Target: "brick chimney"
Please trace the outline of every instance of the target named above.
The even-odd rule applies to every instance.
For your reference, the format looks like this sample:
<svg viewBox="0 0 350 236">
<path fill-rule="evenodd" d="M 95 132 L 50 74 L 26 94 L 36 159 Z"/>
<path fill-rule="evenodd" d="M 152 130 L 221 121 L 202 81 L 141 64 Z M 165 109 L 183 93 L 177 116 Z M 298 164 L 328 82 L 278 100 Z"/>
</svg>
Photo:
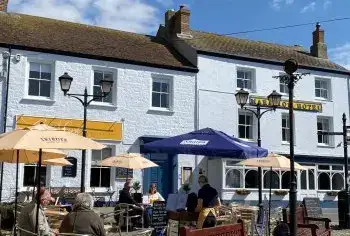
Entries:
<svg viewBox="0 0 350 236">
<path fill-rule="evenodd" d="M 7 12 L 8 0 L 0 0 L 0 12 L 3 11 L 3 12 Z"/>
<path fill-rule="evenodd" d="M 313 44 L 310 48 L 311 55 L 315 57 L 327 59 L 328 58 L 327 53 L 327 45 L 325 44 L 324 35 L 324 30 L 319 27 L 321 27 L 319 23 L 318 24 L 317 22 L 315 31 L 313 33 Z"/>
<path fill-rule="evenodd" d="M 185 5 L 181 5 L 178 11 L 175 12 L 174 10 L 168 10 L 165 14 L 165 26 L 167 29 L 169 36 L 176 36 L 180 38 L 187 38 L 191 37 L 190 30 L 190 11 Z"/>
</svg>

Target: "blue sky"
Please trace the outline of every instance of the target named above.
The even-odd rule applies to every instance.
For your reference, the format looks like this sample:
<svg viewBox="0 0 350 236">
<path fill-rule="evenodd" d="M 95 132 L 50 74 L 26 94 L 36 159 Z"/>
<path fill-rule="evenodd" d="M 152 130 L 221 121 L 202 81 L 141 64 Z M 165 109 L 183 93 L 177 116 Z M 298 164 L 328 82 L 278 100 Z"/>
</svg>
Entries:
<svg viewBox="0 0 350 236">
<path fill-rule="evenodd" d="M 191 11 L 191 28 L 200 30 L 218 33 L 228 33 L 295 24 L 319 21 L 342 17 L 350 17 L 350 0 L 236 0 L 10 0 L 9 11 L 37 15 L 112 28 L 141 33 L 154 34 L 159 24 L 164 22 L 164 12 L 168 9 L 178 9 L 179 5 L 186 4 Z M 331 59 L 350 68 L 350 20 L 326 23 L 321 24 L 326 34 L 326 41 Z M 312 39 L 312 32 L 316 26 L 311 25 L 280 30 L 235 35 L 233 36 L 290 45 L 297 44 L 309 49 Z"/>
</svg>

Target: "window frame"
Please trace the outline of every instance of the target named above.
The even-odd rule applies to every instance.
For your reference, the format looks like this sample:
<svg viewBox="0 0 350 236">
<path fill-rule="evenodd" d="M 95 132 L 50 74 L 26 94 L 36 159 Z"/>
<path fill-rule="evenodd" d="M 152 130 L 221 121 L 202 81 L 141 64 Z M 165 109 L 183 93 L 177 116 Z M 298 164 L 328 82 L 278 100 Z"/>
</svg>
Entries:
<svg viewBox="0 0 350 236">
<path fill-rule="evenodd" d="M 236 82 L 236 90 L 244 89 L 245 90 L 249 92 L 255 92 L 256 88 L 256 72 L 255 68 L 247 67 L 242 67 L 238 66 L 237 68 L 236 66 L 236 72 L 235 76 Z M 242 88 L 238 86 L 238 82 L 239 78 L 238 76 L 238 72 L 241 72 L 239 71 L 246 73 L 248 72 L 251 73 L 251 88 Z M 244 79 L 242 80 L 246 80 L 248 79 Z"/>
<path fill-rule="evenodd" d="M 172 76 L 162 75 L 153 75 L 151 76 L 150 89 L 150 106 L 149 110 L 159 111 L 172 112 L 173 112 L 174 108 L 174 87 L 173 78 Z M 153 94 L 154 92 L 164 94 L 164 92 L 161 92 L 153 91 L 153 84 L 154 82 L 165 83 L 169 84 L 168 85 L 169 106 L 168 108 L 164 107 L 159 107 L 153 106 Z"/>
<path fill-rule="evenodd" d="M 320 100 L 328 101 L 332 100 L 332 95 L 331 80 L 327 78 L 317 77 L 316 77 L 314 81 L 314 93 L 315 99 Z M 321 96 L 321 91 L 326 91 L 327 93 L 327 97 L 319 96 L 316 95 L 316 91 L 319 90 L 320 90 L 320 94 Z M 324 83 L 325 83 L 327 88 L 326 89 L 322 87 L 322 86 L 318 88 L 316 87 L 316 83 L 318 80 L 321 84 Z"/>
<path fill-rule="evenodd" d="M 243 140 L 246 140 L 251 142 L 255 142 L 256 136 L 255 120 L 255 116 L 250 112 L 240 109 L 238 112 L 237 132 L 238 133 L 237 137 Z M 240 137 L 240 134 L 239 129 L 241 125 L 244 125 L 246 127 L 248 126 L 245 124 L 240 124 L 240 115 L 250 116 L 252 120 L 252 122 L 250 126 L 251 128 L 251 133 L 252 137 L 250 138 Z M 245 120 L 246 122 L 246 117 Z"/>
<path fill-rule="evenodd" d="M 109 167 L 101 166 L 93 164 L 93 160 L 92 159 L 93 155 L 93 151 L 98 151 L 102 152 L 103 148 L 102 150 L 91 150 L 90 153 L 90 176 L 89 187 L 90 189 L 94 189 L 97 192 L 105 191 L 107 189 L 112 189 L 113 187 L 113 175 L 115 175 L 115 171 L 113 169 L 115 168 Z M 92 168 L 105 169 L 109 169 L 110 173 L 109 187 L 101 186 L 101 178 L 100 181 L 99 186 L 91 186 L 91 181 L 92 175 L 91 170 Z M 113 156 L 115 152 L 115 147 L 107 144 L 105 148 L 111 149 L 111 156 Z M 100 177 L 101 175 L 101 170 L 100 172 Z"/>
<path fill-rule="evenodd" d="M 23 170 L 22 187 L 24 188 L 28 188 L 32 189 L 34 186 L 32 185 L 25 185 L 24 181 L 25 179 L 25 171 L 26 167 L 34 167 L 34 172 L 35 174 L 35 169 L 37 165 L 36 163 L 25 163 L 27 164 L 23 164 Z M 50 181 L 48 181 L 48 176 L 50 175 L 48 165 L 41 165 L 41 168 L 45 168 L 46 169 L 45 176 L 44 181 L 45 179 L 45 186 L 46 188 L 49 187 L 50 183 Z M 36 182 L 36 179 L 34 175 L 34 183 L 37 183 Z M 36 184 L 35 184 L 35 188 L 36 186 Z"/>
<path fill-rule="evenodd" d="M 101 106 L 114 107 L 117 105 L 118 87 L 117 82 L 118 84 L 118 78 L 117 80 L 118 75 L 118 71 L 114 69 L 109 68 L 99 67 L 93 66 L 91 70 L 90 90 L 90 94 L 94 94 L 94 88 L 95 86 L 94 81 L 95 71 L 100 72 L 104 73 L 103 74 L 107 73 L 111 73 L 112 74 L 113 86 L 112 84 L 111 95 L 111 102 L 99 101 L 95 100 L 91 102 L 91 105 L 97 106 Z"/>
<path fill-rule="evenodd" d="M 329 132 L 333 132 L 334 127 L 333 126 L 333 118 L 331 117 L 321 116 L 317 116 L 316 128 L 317 132 L 322 131 Z M 323 136 L 322 140 L 323 139 L 326 137 L 327 140 L 328 138 L 328 143 L 323 143 L 325 142 L 320 143 L 318 139 L 319 139 L 319 135 L 317 133 L 317 146 L 322 147 L 333 147 L 334 145 L 334 136 L 328 135 L 321 135 Z M 322 130 L 318 129 L 318 125 L 319 121 L 320 120 L 324 121 L 327 120 L 329 129 L 327 130 L 322 127 Z M 322 124 L 323 127 L 323 122 L 321 122 Z"/>
<path fill-rule="evenodd" d="M 26 64 L 26 72 L 25 87 L 24 91 L 23 98 L 27 100 L 51 101 L 54 101 L 55 95 L 55 79 L 54 81 L 55 75 L 55 62 L 50 60 L 39 60 L 32 58 L 28 58 Z M 46 65 L 50 66 L 51 73 L 50 86 L 50 95 L 49 97 L 37 95 L 29 95 L 29 80 L 32 79 L 36 79 L 34 78 L 30 78 L 30 75 L 31 63 L 35 63 L 40 65 Z"/>
</svg>

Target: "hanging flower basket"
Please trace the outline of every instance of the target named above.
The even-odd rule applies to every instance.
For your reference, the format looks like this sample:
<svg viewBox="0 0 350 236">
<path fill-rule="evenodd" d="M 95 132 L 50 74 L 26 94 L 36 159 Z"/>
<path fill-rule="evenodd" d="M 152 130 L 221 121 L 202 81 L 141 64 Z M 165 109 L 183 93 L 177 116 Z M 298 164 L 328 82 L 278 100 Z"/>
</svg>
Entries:
<svg viewBox="0 0 350 236">
<path fill-rule="evenodd" d="M 280 196 L 284 196 L 288 194 L 288 191 L 286 190 L 275 190 L 274 193 L 275 195 Z"/>
<path fill-rule="evenodd" d="M 234 192 L 236 192 L 236 194 L 241 195 L 247 195 L 251 193 L 251 191 L 244 189 L 238 189 Z"/>
<path fill-rule="evenodd" d="M 334 197 L 338 195 L 338 192 L 336 191 L 329 191 L 326 193 L 329 197 L 330 196 Z"/>
</svg>

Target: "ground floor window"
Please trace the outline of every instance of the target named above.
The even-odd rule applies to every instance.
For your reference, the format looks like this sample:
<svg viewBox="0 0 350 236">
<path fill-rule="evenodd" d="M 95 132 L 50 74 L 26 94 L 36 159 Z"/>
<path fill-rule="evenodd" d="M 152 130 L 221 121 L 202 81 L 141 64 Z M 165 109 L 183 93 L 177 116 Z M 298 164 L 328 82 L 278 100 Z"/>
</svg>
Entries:
<svg viewBox="0 0 350 236">
<path fill-rule="evenodd" d="M 112 147 L 108 147 L 101 150 L 93 150 L 91 156 L 91 166 L 90 183 L 90 187 L 105 187 L 109 188 L 110 186 L 111 167 L 104 167 L 100 165 L 100 161 L 104 159 L 112 156 Z"/>
<path fill-rule="evenodd" d="M 36 164 L 27 164 L 25 165 L 24 166 L 24 171 L 23 186 L 27 187 L 36 185 Z M 40 182 L 46 186 L 46 166 L 42 166 L 41 168 L 40 175 Z"/>
<path fill-rule="evenodd" d="M 344 170 L 343 166 L 339 165 L 318 165 L 317 171 L 318 173 L 318 189 L 321 190 L 339 190 L 343 189 L 344 185 Z"/>
</svg>

